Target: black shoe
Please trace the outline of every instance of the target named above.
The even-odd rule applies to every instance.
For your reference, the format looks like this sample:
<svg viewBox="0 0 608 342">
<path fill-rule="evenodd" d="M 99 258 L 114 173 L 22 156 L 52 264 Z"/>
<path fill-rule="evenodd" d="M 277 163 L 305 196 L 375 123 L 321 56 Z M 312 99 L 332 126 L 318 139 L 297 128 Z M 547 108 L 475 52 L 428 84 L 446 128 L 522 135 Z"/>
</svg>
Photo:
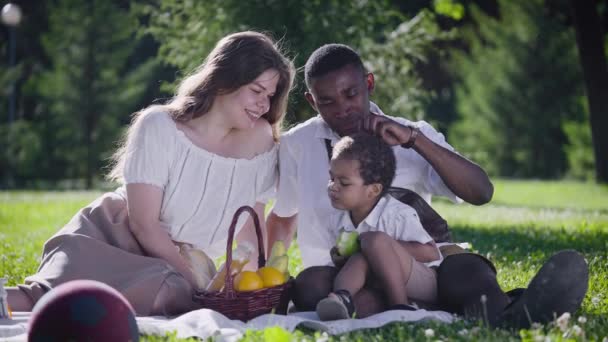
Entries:
<svg viewBox="0 0 608 342">
<path fill-rule="evenodd" d="M 574 250 L 567 250 L 556 253 L 544 264 L 521 295 L 505 308 L 496 325 L 509 328 L 528 329 L 533 322 L 545 324 L 566 312 L 574 313 L 580 306 L 588 288 L 588 266 L 583 256 Z"/>
<path fill-rule="evenodd" d="M 461 315 L 470 320 L 481 321 L 490 326 L 496 326 L 497 319 L 512 300 L 503 291 L 497 281 L 495 266 L 486 258 L 476 253 L 461 253 L 447 256 L 440 266 L 437 271 L 438 301 L 439 309 L 455 314 Z"/>
<path fill-rule="evenodd" d="M 355 313 L 354 304 L 351 295 L 347 290 L 338 290 L 332 293 L 336 296 L 330 296 L 320 301 L 319 302 L 316 307 L 316 311 L 319 317 L 323 321 L 328 321 L 342 319 L 354 318 L 354 311 Z"/>
<path fill-rule="evenodd" d="M 506 292 L 506 294 L 511 302 L 518 300 L 525 291 L 527 289 L 523 288 L 516 288 Z"/>
<path fill-rule="evenodd" d="M 398 310 L 415 311 L 419 309 L 411 305 L 405 304 L 397 304 L 389 307 L 386 311 L 394 310 Z"/>
</svg>

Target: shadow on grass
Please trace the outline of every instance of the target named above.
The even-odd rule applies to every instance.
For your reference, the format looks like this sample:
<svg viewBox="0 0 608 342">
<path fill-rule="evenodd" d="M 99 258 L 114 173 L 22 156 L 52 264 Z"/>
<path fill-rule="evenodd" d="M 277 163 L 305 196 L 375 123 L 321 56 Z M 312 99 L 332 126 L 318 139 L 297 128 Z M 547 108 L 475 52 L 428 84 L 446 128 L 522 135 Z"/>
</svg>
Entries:
<svg viewBox="0 0 608 342">
<path fill-rule="evenodd" d="M 524 229 L 521 225 L 515 226 L 494 227 L 486 229 L 461 225 L 456 225 L 451 227 L 453 239 L 458 242 L 463 241 L 470 242 L 475 250 L 482 254 L 491 253 L 494 259 L 501 259 L 519 261 L 529 257 L 545 259 L 559 250 L 574 249 L 584 254 L 587 259 L 596 256 L 608 257 L 608 230 L 604 229 L 570 230 L 543 227 L 539 226 Z"/>
<path fill-rule="evenodd" d="M 516 204 L 508 202 L 502 202 L 499 200 L 493 200 L 490 204 L 497 207 L 512 208 L 524 208 L 536 210 L 547 210 L 564 211 L 568 211 L 577 213 L 582 214 L 599 214 L 608 215 L 608 208 L 581 208 L 571 205 L 573 204 L 563 205 L 557 205 L 527 204 Z"/>
<path fill-rule="evenodd" d="M 586 214 L 595 215 L 599 214 L 604 215 L 608 215 L 608 205 L 606 206 L 592 208 L 586 207 L 577 207 L 575 203 L 565 203 L 561 205 L 556 204 L 550 205 L 539 203 L 540 204 L 526 203 L 519 203 L 519 204 L 507 201 L 502 201 L 499 199 L 493 199 L 487 206 L 518 209 L 523 208 L 534 210 L 543 210 L 566 211 L 582 214 Z M 468 205 L 474 207 L 476 207 L 467 203 L 459 204 L 455 204 L 448 199 L 441 197 L 433 197 L 433 203 L 439 203 L 443 205 L 455 206 L 462 205 Z"/>
</svg>

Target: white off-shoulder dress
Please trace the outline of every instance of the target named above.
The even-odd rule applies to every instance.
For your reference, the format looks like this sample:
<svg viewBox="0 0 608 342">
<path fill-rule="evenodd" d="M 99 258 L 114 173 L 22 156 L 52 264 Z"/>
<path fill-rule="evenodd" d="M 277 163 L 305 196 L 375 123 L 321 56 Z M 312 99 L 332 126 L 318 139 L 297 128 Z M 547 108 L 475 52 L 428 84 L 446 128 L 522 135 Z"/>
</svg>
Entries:
<svg viewBox="0 0 608 342">
<path fill-rule="evenodd" d="M 257 202 L 264 202 L 273 195 L 277 178 L 277 145 L 268 151 L 249 159 L 226 158 L 200 148 L 192 143 L 166 112 L 150 112 L 138 120 L 133 128 L 135 132 L 127 143 L 126 157 L 124 167 L 124 184 L 143 183 L 155 186 L 163 190 L 160 218 L 161 225 L 175 241 L 193 244 L 213 258 L 225 253 L 229 227 L 235 211 L 243 205 L 253 206 Z M 69 280 L 90 279 L 101 281 L 117 289 L 130 301 L 138 315 L 175 314 L 191 306 L 192 289 L 181 275 L 164 260 L 147 256 L 129 229 L 125 185 L 115 191 L 105 194 L 81 210 L 58 232 L 45 243 L 41 264 L 36 274 L 26 278 L 25 284 L 18 286 L 36 302 L 48 290 Z M 167 302 L 161 312 L 154 312 L 153 303 L 158 300 Z M 240 215 L 236 231 L 247 221 L 247 215 Z M 166 298 L 157 298 L 162 289 Z"/>
</svg>

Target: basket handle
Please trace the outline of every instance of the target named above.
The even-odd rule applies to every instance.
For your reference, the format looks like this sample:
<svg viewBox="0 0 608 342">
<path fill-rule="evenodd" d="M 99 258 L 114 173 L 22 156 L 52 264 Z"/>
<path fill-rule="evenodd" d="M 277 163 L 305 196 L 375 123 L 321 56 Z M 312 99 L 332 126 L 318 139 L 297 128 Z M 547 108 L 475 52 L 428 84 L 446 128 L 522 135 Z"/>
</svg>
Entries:
<svg viewBox="0 0 608 342">
<path fill-rule="evenodd" d="M 266 263 L 264 244 L 258 216 L 252 207 L 246 205 L 237 209 L 233 217 L 228 233 L 228 238 L 226 252 L 226 272 L 225 276 L 226 294 L 225 293 L 226 298 L 234 298 L 233 278 L 231 275 L 232 251 L 232 246 L 237 222 L 240 215 L 245 211 L 246 211 L 252 216 L 256 232 L 258 245 L 258 268 L 264 267 Z"/>
</svg>

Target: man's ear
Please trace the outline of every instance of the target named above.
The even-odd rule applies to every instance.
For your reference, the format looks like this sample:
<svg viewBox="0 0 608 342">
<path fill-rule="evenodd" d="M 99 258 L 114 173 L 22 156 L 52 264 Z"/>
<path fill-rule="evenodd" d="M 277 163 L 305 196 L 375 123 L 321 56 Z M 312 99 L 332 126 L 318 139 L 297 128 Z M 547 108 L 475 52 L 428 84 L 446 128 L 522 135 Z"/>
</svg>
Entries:
<svg viewBox="0 0 608 342">
<path fill-rule="evenodd" d="M 310 92 L 306 91 L 304 94 L 307 101 L 314 111 L 317 111 L 317 109 L 315 101 L 313 96 Z"/>
<path fill-rule="evenodd" d="M 371 73 L 371 72 L 367 74 L 366 79 L 367 88 L 369 93 L 371 94 L 373 91 L 375 87 L 375 81 L 373 73 Z"/>
<path fill-rule="evenodd" d="M 369 185 L 369 193 L 370 197 L 376 197 L 383 192 L 383 188 L 382 184 L 378 183 L 374 183 Z"/>
</svg>

